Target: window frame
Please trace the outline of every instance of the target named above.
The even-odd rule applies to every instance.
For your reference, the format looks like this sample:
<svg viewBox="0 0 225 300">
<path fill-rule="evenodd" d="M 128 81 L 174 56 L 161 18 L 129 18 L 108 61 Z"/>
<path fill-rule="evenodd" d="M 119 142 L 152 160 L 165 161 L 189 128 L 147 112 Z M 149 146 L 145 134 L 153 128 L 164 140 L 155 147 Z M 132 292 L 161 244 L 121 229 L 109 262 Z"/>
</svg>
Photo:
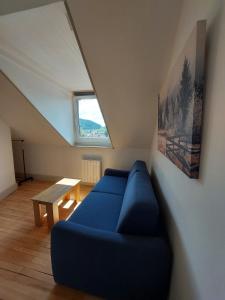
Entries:
<svg viewBox="0 0 225 300">
<path fill-rule="evenodd" d="M 105 122 L 103 114 L 96 95 L 94 92 L 75 92 L 73 96 L 74 119 L 75 135 L 75 144 L 78 146 L 97 147 L 112 148 L 111 140 L 110 137 L 108 129 Z M 108 137 L 100 137 L 102 138 L 96 137 L 81 137 L 80 135 L 79 114 L 79 101 L 85 99 L 96 99 L 101 113 L 108 133 Z"/>
</svg>

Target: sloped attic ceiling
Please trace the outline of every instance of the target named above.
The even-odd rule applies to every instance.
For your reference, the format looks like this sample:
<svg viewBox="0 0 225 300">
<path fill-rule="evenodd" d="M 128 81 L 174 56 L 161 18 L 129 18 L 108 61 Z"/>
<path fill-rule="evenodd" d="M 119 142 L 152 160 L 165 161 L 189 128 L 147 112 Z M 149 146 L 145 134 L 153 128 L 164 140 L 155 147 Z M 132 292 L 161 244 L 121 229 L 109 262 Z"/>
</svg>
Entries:
<svg viewBox="0 0 225 300">
<path fill-rule="evenodd" d="M 91 90 L 92 86 L 81 55 L 80 50 L 75 38 L 73 30 L 70 25 L 65 6 L 63 2 L 59 2 L 52 4 L 0 17 L 0 54 L 11 60 L 25 69 L 28 69 L 43 78 L 50 81 L 66 91 L 83 90 Z"/>
<path fill-rule="evenodd" d="M 180 8 L 181 0 L 139 0 L 135 1 L 123 0 L 106 1 L 102 0 L 66 0 L 80 40 L 83 51 L 108 128 L 115 148 L 139 147 L 150 148 L 156 115 L 156 97 L 168 69 Z M 5 14 L 54 2 L 54 0 L 23 0 L 19 1 L 7 0 L 0 7 L 0 14 Z"/>
<path fill-rule="evenodd" d="M 20 90 L 26 97 L 62 136 L 72 145 L 74 144 L 74 121 L 72 100 L 73 90 L 91 90 L 93 89 L 78 45 L 75 38 L 73 30 L 70 26 L 65 6 L 63 2 L 57 3 L 3 16 L 0 17 L 0 68 L 7 76 Z"/>
<path fill-rule="evenodd" d="M 112 1 L 96 0 L 67 0 L 75 24 L 94 85 L 109 129 L 114 147 L 136 147 L 149 148 L 152 142 L 153 132 L 156 122 L 157 108 L 157 97 L 168 68 L 175 35 L 181 0 L 172 0 L 168 1 L 162 0 L 116 0 Z"/>
</svg>

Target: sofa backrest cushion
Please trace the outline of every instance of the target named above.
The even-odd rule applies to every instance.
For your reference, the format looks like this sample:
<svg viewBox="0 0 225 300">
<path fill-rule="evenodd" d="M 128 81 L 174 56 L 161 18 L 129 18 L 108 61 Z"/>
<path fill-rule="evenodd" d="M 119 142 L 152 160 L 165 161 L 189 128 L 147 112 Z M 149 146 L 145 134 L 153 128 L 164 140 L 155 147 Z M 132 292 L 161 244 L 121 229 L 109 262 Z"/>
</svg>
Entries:
<svg viewBox="0 0 225 300">
<path fill-rule="evenodd" d="M 136 160 L 131 169 L 128 177 L 128 181 L 130 181 L 133 176 L 136 172 L 145 172 L 149 173 L 148 172 L 145 162 L 140 160 Z"/>
<path fill-rule="evenodd" d="M 146 164 L 145 162 L 140 160 L 136 160 L 132 167 L 132 171 L 134 168 L 134 170 L 139 171 L 146 171 L 147 169 Z"/>
<path fill-rule="evenodd" d="M 158 235 L 159 219 L 159 209 L 157 201 L 150 181 L 150 175 L 146 172 L 135 172 L 128 182 L 124 196 L 119 218 L 117 226 L 117 232 L 134 235 Z"/>
</svg>

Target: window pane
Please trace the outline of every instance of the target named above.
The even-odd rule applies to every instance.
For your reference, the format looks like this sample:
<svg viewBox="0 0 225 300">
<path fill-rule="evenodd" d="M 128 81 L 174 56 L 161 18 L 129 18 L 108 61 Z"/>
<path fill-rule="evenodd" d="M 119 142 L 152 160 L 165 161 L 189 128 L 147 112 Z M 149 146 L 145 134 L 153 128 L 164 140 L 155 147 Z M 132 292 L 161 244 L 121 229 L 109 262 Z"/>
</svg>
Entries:
<svg viewBox="0 0 225 300">
<path fill-rule="evenodd" d="M 108 134 L 102 114 L 97 100 L 96 98 L 92 99 L 86 99 L 84 98 L 78 101 L 79 125 L 79 131 L 80 137 L 89 138 L 108 138 Z"/>
</svg>

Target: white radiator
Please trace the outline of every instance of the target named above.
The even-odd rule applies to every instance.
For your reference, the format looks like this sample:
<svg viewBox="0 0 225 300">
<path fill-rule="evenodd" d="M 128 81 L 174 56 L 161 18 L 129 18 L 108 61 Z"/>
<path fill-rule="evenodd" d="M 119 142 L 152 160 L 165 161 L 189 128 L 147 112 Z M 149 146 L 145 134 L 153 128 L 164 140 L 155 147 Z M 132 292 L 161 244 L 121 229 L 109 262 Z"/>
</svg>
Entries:
<svg viewBox="0 0 225 300">
<path fill-rule="evenodd" d="M 100 180 L 101 174 L 101 161 L 99 160 L 89 160 L 83 159 L 82 162 L 82 182 L 88 184 L 94 184 Z"/>
</svg>

